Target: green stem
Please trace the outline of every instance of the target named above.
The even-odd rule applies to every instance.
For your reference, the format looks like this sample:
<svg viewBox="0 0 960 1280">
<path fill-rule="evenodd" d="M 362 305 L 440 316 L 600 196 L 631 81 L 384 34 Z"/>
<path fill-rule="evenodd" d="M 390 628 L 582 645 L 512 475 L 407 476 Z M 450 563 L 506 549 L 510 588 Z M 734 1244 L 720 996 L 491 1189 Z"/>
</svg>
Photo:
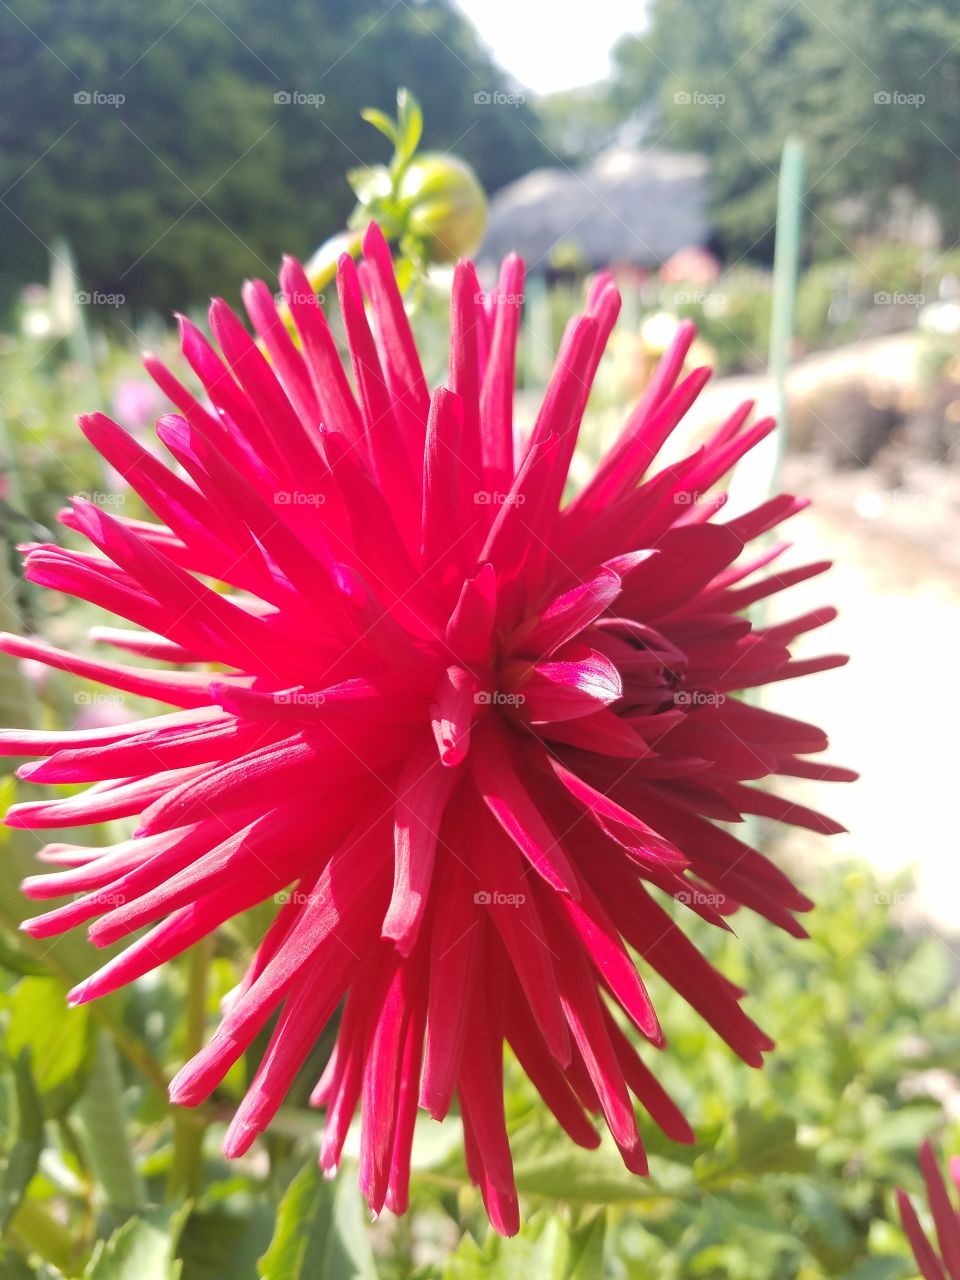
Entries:
<svg viewBox="0 0 960 1280">
<path fill-rule="evenodd" d="M 174 1150 L 168 1185 L 170 1194 L 174 1198 L 182 1195 L 189 1199 L 195 1198 L 202 1191 L 202 1148 L 208 1121 L 204 1112 L 175 1107 L 173 1115 L 174 1131 Z"/>
<path fill-rule="evenodd" d="M 210 1115 L 202 1111 L 174 1107 L 174 1151 L 169 1183 L 171 1194 L 182 1194 L 189 1198 L 197 1196 L 202 1189 L 203 1171 L 203 1142 Z M 189 953 L 188 983 L 185 1038 L 186 1059 L 190 1059 L 202 1048 L 206 1031 L 209 970 L 214 950 L 214 939 L 212 935 L 197 944 Z"/>
<path fill-rule="evenodd" d="M 786 445 L 788 434 L 788 401 L 786 384 L 796 315 L 796 299 L 802 241 L 802 214 L 804 206 L 804 146 L 799 140 L 790 138 L 786 140 L 782 153 L 779 181 L 768 368 L 773 385 L 778 429 L 770 439 L 774 446 L 768 494 L 777 492 L 779 467 Z"/>
<path fill-rule="evenodd" d="M 360 252 L 363 240 L 363 232 L 358 230 L 340 233 L 330 238 L 316 250 L 306 265 L 305 270 L 312 287 L 316 293 L 321 294 L 330 283 L 335 279 L 340 257 L 344 252 L 355 258 Z"/>
<path fill-rule="evenodd" d="M 112 1041 L 106 1033 L 99 1030 L 91 1075 L 86 1091 L 77 1108 L 77 1117 L 92 1172 L 98 1187 L 104 1210 L 121 1220 L 146 1206 L 145 1190 L 137 1169 L 129 1139 L 128 1120 L 123 1102 L 123 1085 L 116 1050 Z"/>
<path fill-rule="evenodd" d="M 107 1014 L 100 1015 L 94 1009 L 93 1016 L 99 1019 L 112 1037 L 114 1043 L 119 1050 L 138 1071 L 166 1098 L 169 1082 L 164 1070 L 139 1039 L 125 1031 L 115 1018 Z"/>
<path fill-rule="evenodd" d="M 186 1057 L 191 1058 L 203 1047 L 206 1030 L 209 969 L 213 956 L 215 940 L 212 934 L 194 946 L 189 955 L 189 982 L 187 996 L 187 1013 L 185 1037 Z"/>
</svg>

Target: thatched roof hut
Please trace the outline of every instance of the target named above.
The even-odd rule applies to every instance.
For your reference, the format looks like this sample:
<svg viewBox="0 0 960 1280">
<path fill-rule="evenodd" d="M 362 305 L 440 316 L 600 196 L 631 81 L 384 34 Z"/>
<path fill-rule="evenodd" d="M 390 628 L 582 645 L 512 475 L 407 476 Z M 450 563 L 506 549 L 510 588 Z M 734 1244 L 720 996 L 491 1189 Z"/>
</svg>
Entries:
<svg viewBox="0 0 960 1280">
<path fill-rule="evenodd" d="M 654 269 L 682 248 L 705 244 L 709 239 L 707 161 L 701 156 L 654 149 L 616 148 L 602 153 L 591 165 L 578 171 L 560 167 L 535 170 L 498 191 L 491 201 L 489 227 L 479 256 L 482 264 L 491 265 L 514 249 L 526 260 L 528 271 L 547 274 L 562 270 L 591 270 L 615 264 Z"/>
</svg>

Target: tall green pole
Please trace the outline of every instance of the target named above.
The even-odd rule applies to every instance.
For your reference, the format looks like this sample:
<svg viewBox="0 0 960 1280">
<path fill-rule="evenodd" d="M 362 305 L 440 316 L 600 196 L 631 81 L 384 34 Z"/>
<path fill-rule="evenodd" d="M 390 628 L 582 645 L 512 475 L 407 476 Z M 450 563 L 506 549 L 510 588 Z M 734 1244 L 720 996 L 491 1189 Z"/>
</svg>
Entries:
<svg viewBox="0 0 960 1280">
<path fill-rule="evenodd" d="M 768 354 L 769 390 L 759 410 L 777 417 L 778 427 L 737 465 L 729 490 L 729 504 L 731 515 L 753 508 L 777 491 L 782 458 L 785 452 L 788 430 L 787 379 L 794 328 L 801 241 L 804 183 L 804 144 L 789 138 L 783 148 L 779 179 L 771 321 Z"/>
<path fill-rule="evenodd" d="M 779 477 L 788 434 L 788 399 L 786 386 L 794 328 L 801 242 L 805 162 L 803 142 L 788 138 L 783 147 L 779 177 L 771 320 L 768 357 L 768 369 L 771 385 L 769 410 L 777 419 L 778 427 L 740 462 L 732 479 L 729 496 L 733 514 L 755 507 L 779 491 Z M 763 845 L 766 824 L 748 814 L 744 839 L 758 847 Z M 756 605 L 751 615 L 755 625 L 762 625 L 768 601 Z M 747 696 L 750 702 L 763 702 L 764 689 Z"/>
<path fill-rule="evenodd" d="M 788 433 L 788 403 L 786 383 L 794 330 L 801 241 L 805 159 L 803 142 L 789 138 L 783 147 L 779 180 L 773 283 L 773 293 L 768 365 L 773 388 L 774 409 L 779 426 L 773 437 L 775 449 L 768 481 L 768 493 L 775 488 Z"/>
</svg>

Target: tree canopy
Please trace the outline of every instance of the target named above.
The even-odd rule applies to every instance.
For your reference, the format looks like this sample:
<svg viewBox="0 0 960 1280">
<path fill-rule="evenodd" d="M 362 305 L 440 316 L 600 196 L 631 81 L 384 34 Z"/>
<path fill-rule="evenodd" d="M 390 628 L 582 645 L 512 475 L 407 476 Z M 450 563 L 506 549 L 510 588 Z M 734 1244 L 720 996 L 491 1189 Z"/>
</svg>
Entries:
<svg viewBox="0 0 960 1280">
<path fill-rule="evenodd" d="M 134 306 L 168 308 L 204 298 L 212 291 L 235 292 L 243 275 L 273 273 L 282 251 L 306 254 L 341 225 L 354 200 L 343 176 L 348 167 L 384 158 L 388 145 L 358 115 L 364 105 L 391 109 L 398 84 L 409 85 L 424 105 L 427 147 L 457 151 L 491 191 L 547 157 L 531 107 L 504 101 L 512 87 L 484 50 L 471 24 L 446 0 L 391 4 L 369 0 L 286 0 L 278 7 L 251 0 L 154 0 L 146 6 L 119 0 L 19 0 L 0 7 L 0 230 L 4 247 L 0 283 L 7 298 L 18 284 L 45 276 L 48 248 L 59 234 L 69 238 L 87 288 L 121 294 Z"/>
<path fill-rule="evenodd" d="M 612 81 L 552 105 L 551 118 L 560 136 L 594 148 L 605 127 L 610 133 L 632 120 L 647 141 L 701 150 L 710 157 L 713 173 L 713 213 L 719 236 L 730 255 L 766 256 L 772 247 L 778 161 L 784 138 L 795 133 L 808 143 L 810 227 L 826 248 L 839 253 L 844 229 L 835 217 L 838 201 L 853 199 L 865 221 L 885 210 L 894 188 L 903 188 L 938 211 L 948 245 L 960 235 L 960 3 L 930 5 L 921 0 L 864 0 L 846 5 L 816 0 L 653 0 L 648 29 L 622 39 L 615 50 Z"/>
</svg>

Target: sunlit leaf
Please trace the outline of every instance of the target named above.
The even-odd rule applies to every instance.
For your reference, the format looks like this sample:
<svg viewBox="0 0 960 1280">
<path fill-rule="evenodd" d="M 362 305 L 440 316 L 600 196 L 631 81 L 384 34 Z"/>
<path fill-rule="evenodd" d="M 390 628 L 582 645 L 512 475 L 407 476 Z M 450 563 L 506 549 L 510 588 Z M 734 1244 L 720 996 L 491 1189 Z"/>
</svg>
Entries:
<svg viewBox="0 0 960 1280">
<path fill-rule="evenodd" d="M 357 1189 L 349 1170 L 341 1173 L 334 1183 L 325 1179 L 313 1159 L 293 1180 L 278 1208 L 276 1228 L 269 1248 L 258 1263 L 261 1280 L 318 1280 L 323 1277 L 339 1280 L 376 1280 L 377 1272 Z"/>
<path fill-rule="evenodd" d="M 7 1050 L 12 1056 L 29 1049 L 35 1083 L 47 1115 L 56 1115 L 66 1109 L 81 1093 L 91 1064 L 93 1044 L 91 1015 L 86 1007 L 70 1008 L 66 1005 L 64 987 L 52 977 L 30 976 L 20 980 L 10 999 L 10 1014 L 7 1032 Z"/>
<path fill-rule="evenodd" d="M 397 129 L 395 123 L 386 113 L 374 108 L 366 108 L 361 111 L 361 117 L 387 137 L 394 145 L 397 140 Z"/>
<path fill-rule="evenodd" d="M 391 181 L 388 171 L 382 166 L 370 166 L 350 169 L 346 174 L 348 182 L 361 205 L 366 206 L 389 197 L 391 190 Z"/>
<path fill-rule="evenodd" d="M 398 116 L 396 145 L 397 153 L 392 166 L 398 170 L 404 168 L 415 152 L 422 136 L 423 122 L 422 110 L 415 96 L 407 88 L 400 88 L 397 94 Z"/>
<path fill-rule="evenodd" d="M 803 1172 L 810 1168 L 813 1158 L 812 1152 L 799 1146 L 795 1121 L 790 1116 L 782 1114 L 768 1114 L 742 1107 L 734 1115 L 730 1126 L 716 1150 L 704 1154 L 695 1165 L 697 1179 L 701 1186 L 718 1187 L 738 1179 L 758 1177 L 763 1174 Z"/>
<path fill-rule="evenodd" d="M 5 1280 L 55 1280 L 56 1274 L 42 1263 L 30 1264 L 25 1257 L 14 1249 L 0 1244 L 0 1275 Z"/>
<path fill-rule="evenodd" d="M 25 945 L 22 935 L 0 925 L 0 967 L 11 973 L 22 976 L 33 975 L 44 975 L 47 971 L 42 961 L 37 958 L 28 945 Z"/>
<path fill-rule="evenodd" d="M 595 1280 L 603 1274 L 603 1254 L 606 1220 L 603 1212 L 591 1218 L 578 1230 L 572 1231 L 566 1221 L 557 1214 L 541 1213 L 523 1224 L 517 1236 L 507 1239 L 490 1232 L 481 1246 L 468 1235 L 448 1261 L 443 1271 L 443 1280 L 590 1280 Z"/>
<path fill-rule="evenodd" d="M 84 1280 L 179 1280 L 182 1273 L 181 1263 L 176 1260 L 177 1241 L 186 1216 L 184 1207 L 160 1209 L 142 1217 L 131 1218 L 115 1231 L 109 1239 L 99 1245 L 84 1274 Z"/>
<path fill-rule="evenodd" d="M 3 1153 L 0 1163 L 0 1234 L 5 1230 L 19 1205 L 38 1165 L 43 1146 L 43 1120 L 41 1106 L 31 1071 L 29 1052 L 24 1048 L 1 1078 L 3 1121 L 0 1137 Z"/>
<path fill-rule="evenodd" d="M 190 1213 L 179 1239 L 178 1255 L 183 1261 L 183 1280 L 250 1280 L 256 1273 L 257 1259 L 269 1241 L 274 1224 L 273 1206 L 265 1196 L 235 1195 L 230 1203 L 222 1202 L 208 1208 L 208 1201 L 217 1198 L 220 1183 L 204 1196 L 204 1208 Z"/>
</svg>

